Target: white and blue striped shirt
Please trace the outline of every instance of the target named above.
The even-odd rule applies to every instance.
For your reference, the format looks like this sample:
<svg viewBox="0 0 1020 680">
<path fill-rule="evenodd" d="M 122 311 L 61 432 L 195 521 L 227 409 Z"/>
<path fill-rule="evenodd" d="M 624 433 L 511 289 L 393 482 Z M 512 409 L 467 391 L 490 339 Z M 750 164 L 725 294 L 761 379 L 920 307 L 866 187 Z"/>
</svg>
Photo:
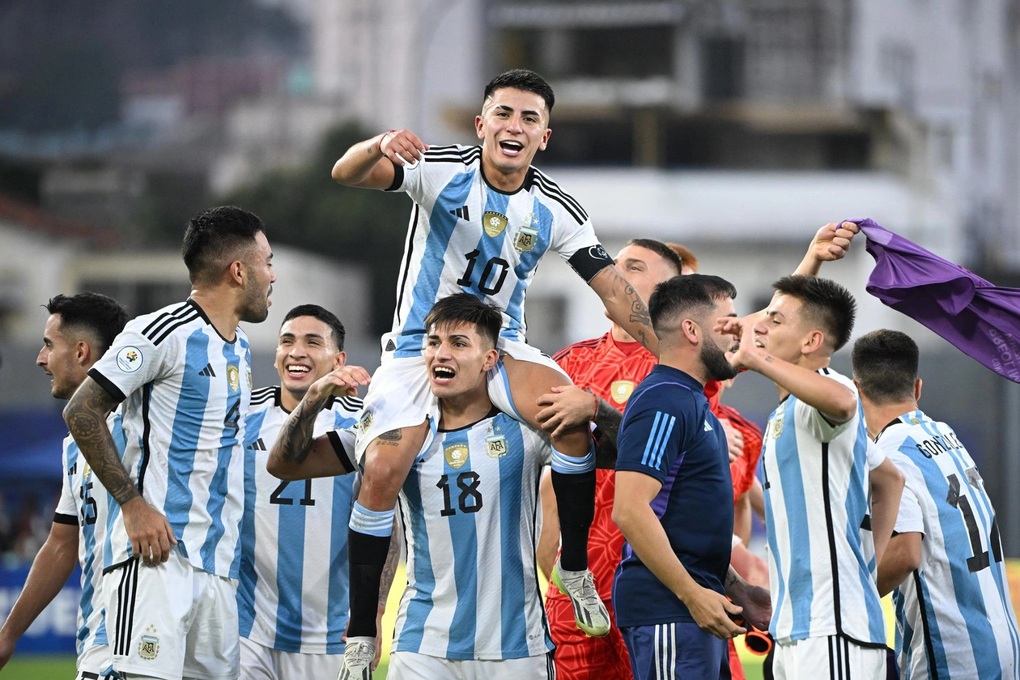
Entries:
<svg viewBox="0 0 1020 680">
<path fill-rule="evenodd" d="M 251 357 L 248 339 L 239 327 L 233 342 L 224 341 L 197 304 L 191 299 L 132 320 L 88 374 L 115 397 L 124 400 L 122 411 L 127 440 L 123 461 L 145 500 L 166 516 L 178 541 L 177 550 L 198 569 L 234 579 L 238 576 L 240 519 L 243 511 L 243 429 L 251 392 Z M 104 566 L 108 569 L 133 557 L 119 505 L 111 512 Z"/>
<path fill-rule="evenodd" d="M 552 449 L 545 437 L 503 413 L 498 412 L 464 429 L 438 432 L 414 464 L 400 492 L 400 512 L 407 544 L 407 585 L 399 608 L 393 649 L 453 660 L 475 659 L 492 660 L 520 658 L 542 655 L 553 649 L 543 606 L 537 574 L 535 552 L 539 527 L 538 483 L 542 467 L 551 461 Z"/>
<path fill-rule="evenodd" d="M 885 646 L 885 628 L 877 590 L 873 539 L 870 529 L 869 504 L 869 470 L 881 462 L 881 457 L 869 455 L 870 444 L 860 410 L 850 421 L 833 427 L 817 410 L 791 395 L 769 416 L 760 464 L 764 472 L 765 516 L 773 612 L 769 631 L 779 643 L 839 634 L 862 645 Z M 852 381 L 828 368 L 818 372 L 844 385 L 857 393 Z"/>
<path fill-rule="evenodd" d="M 919 532 L 923 534 L 921 564 L 893 592 L 897 623 L 896 648 L 901 679 L 932 678 L 951 680 L 959 678 L 1017 678 L 1020 671 L 1020 635 L 1012 605 L 995 513 L 973 460 L 948 424 L 934 421 L 918 409 L 907 413 L 888 425 L 876 439 L 878 445 L 905 476 L 905 486 L 895 529 L 896 533 Z"/>
<path fill-rule="evenodd" d="M 116 504 L 94 474 L 71 435 L 64 439 L 62 456 L 63 474 L 61 494 L 55 513 L 54 522 L 78 526 L 78 557 L 81 568 L 81 597 L 78 615 L 78 627 L 76 649 L 79 658 L 89 648 L 108 645 L 101 586 L 103 569 L 101 552 L 104 544 L 107 521 L 111 510 Z M 126 444 L 120 413 L 115 411 L 106 419 L 118 452 L 123 452 Z M 107 669 L 85 669 L 94 672 Z"/>
<path fill-rule="evenodd" d="M 481 147 L 432 146 L 414 166 L 399 168 L 393 185 L 411 196 L 414 206 L 398 283 L 397 305 L 391 333 L 383 337 L 384 351 L 396 350 L 396 356 L 419 356 L 423 349 L 424 317 L 437 300 L 455 293 L 469 292 L 499 307 L 503 311 L 503 336 L 523 343 L 525 334 L 524 304 L 526 291 L 544 254 L 552 249 L 567 261 L 579 251 L 597 247 L 604 255 L 588 216 L 578 202 L 534 166 L 530 169 L 521 189 L 509 195 L 488 185 L 481 172 Z"/>
<path fill-rule="evenodd" d="M 287 482 L 274 477 L 266 469 L 268 454 L 289 414 L 281 407 L 279 386 L 255 390 L 246 426 L 245 461 L 245 509 L 242 527 L 240 580 L 237 595 L 241 636 L 266 647 L 290 653 L 335 654 L 344 653 L 343 637 L 348 622 L 349 602 L 347 528 L 353 503 L 354 474 Z M 346 451 L 353 452 L 354 431 L 362 403 L 357 397 L 331 398 L 315 420 L 313 436 L 336 430 Z M 345 468 L 354 471 L 351 462 L 338 451 Z"/>
</svg>

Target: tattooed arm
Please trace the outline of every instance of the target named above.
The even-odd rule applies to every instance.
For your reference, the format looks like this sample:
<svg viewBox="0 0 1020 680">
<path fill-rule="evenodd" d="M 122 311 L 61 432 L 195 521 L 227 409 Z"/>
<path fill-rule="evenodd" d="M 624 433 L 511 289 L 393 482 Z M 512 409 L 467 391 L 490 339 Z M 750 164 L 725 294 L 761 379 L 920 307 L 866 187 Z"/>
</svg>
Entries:
<svg viewBox="0 0 1020 680">
<path fill-rule="evenodd" d="M 595 275 L 588 284 L 599 295 L 610 317 L 622 327 L 636 340 L 658 357 L 658 342 L 651 324 L 651 320 L 646 304 L 631 284 L 629 284 L 614 266 L 606 266 Z"/>
<path fill-rule="evenodd" d="M 276 477 L 287 480 L 304 479 L 340 475 L 353 471 L 353 466 L 350 462 L 354 452 L 346 451 L 339 437 L 329 433 L 313 438 L 313 429 L 317 417 L 333 394 L 348 394 L 353 389 L 348 367 L 342 367 L 321 378 L 311 385 L 301 401 L 283 424 L 269 454 L 267 470 Z"/>
<path fill-rule="evenodd" d="M 168 559 L 171 546 L 178 543 L 165 516 L 153 508 L 141 497 L 135 484 L 122 462 L 105 419 L 119 402 L 91 377 L 87 377 L 72 397 L 63 414 L 69 429 L 81 452 L 105 488 L 121 507 L 126 531 L 131 542 L 133 554 L 141 557 L 146 564 L 157 564 Z"/>
</svg>

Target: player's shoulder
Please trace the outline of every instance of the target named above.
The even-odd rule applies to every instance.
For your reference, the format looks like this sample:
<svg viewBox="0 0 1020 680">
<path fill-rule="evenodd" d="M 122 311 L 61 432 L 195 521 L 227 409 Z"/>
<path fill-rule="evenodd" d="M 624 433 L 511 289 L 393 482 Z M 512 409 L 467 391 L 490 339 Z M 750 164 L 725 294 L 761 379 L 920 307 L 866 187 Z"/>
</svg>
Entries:
<svg viewBox="0 0 1020 680">
<path fill-rule="evenodd" d="M 570 194 L 564 190 L 544 172 L 533 166 L 529 170 L 526 185 L 532 194 L 547 206 L 561 210 L 567 214 L 578 224 L 583 224 L 589 221 L 588 215 L 579 202 Z"/>
<path fill-rule="evenodd" d="M 432 146 L 423 153 L 423 157 L 427 163 L 470 165 L 479 162 L 481 157 L 481 147 L 476 145 L 474 146 L 465 146 L 453 144 L 451 145 L 440 145 Z"/>
<path fill-rule="evenodd" d="M 363 408 L 363 401 L 360 397 L 346 396 L 334 396 L 329 397 L 323 410 L 335 415 L 352 417 L 356 418 L 361 412 Z"/>
<path fill-rule="evenodd" d="M 588 339 L 576 342 L 561 349 L 552 356 L 553 360 L 557 362 L 570 360 L 579 357 L 584 357 L 589 356 L 594 353 L 604 344 L 606 336 L 602 336 Z"/>
<path fill-rule="evenodd" d="M 127 324 L 126 329 L 138 333 L 154 345 L 158 346 L 181 330 L 197 324 L 206 324 L 206 319 L 200 308 L 190 300 L 172 304 L 150 313 L 138 316 Z"/>
<path fill-rule="evenodd" d="M 280 386 L 266 386 L 254 389 L 251 394 L 250 407 L 250 412 L 259 412 L 278 405 L 280 401 Z"/>
</svg>

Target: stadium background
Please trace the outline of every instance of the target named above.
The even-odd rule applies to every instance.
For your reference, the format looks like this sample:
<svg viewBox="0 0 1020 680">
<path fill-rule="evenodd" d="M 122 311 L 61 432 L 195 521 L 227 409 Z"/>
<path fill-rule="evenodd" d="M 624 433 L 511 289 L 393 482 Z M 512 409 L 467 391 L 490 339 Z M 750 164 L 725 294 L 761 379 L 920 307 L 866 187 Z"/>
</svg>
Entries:
<svg viewBox="0 0 1020 680">
<path fill-rule="evenodd" d="M 342 0 L 179 0 L 174 3 L 110 0 L 100 7 L 70 0 L 5 0 L 0 7 L 0 612 L 4 617 L 49 526 L 60 476 L 59 447 L 65 428 L 35 359 L 46 314 L 40 305 L 55 293 L 89 289 L 112 294 L 137 315 L 181 298 L 189 290 L 177 249 L 185 218 L 206 206 L 231 201 L 264 216 L 277 254 L 279 280 L 269 321 L 251 328 L 258 386 L 275 382 L 271 358 L 277 328 L 287 308 L 312 301 L 336 311 L 347 326 L 350 360 L 375 367 L 379 335 L 389 324 L 408 208 L 405 197 L 340 189 L 329 180 L 328 168 L 350 143 L 388 128 L 410 127 L 429 143 L 473 142 L 470 125 L 485 81 L 504 68 L 527 66 L 547 75 L 557 94 L 551 145 L 536 161 L 585 206 L 611 253 L 634 235 L 683 242 L 700 255 L 702 268 L 736 282 L 741 312 L 761 307 L 770 281 L 794 268 L 811 233 L 825 221 L 866 216 L 1003 286 L 1020 280 L 1020 1 L 909 0 L 643 0 L 614 4 L 592 0 Z M 982 368 L 924 329 L 883 307 L 863 291 L 872 261 L 858 246 L 848 259 L 824 271 L 859 294 L 858 334 L 879 326 L 903 329 L 922 343 L 925 410 L 952 423 L 977 460 L 997 508 L 1005 553 L 1020 556 L 1020 482 L 1020 387 Z M 563 262 L 544 265 L 529 295 L 529 340 L 547 351 L 602 332 L 607 324 L 596 300 Z M 76 595 L 68 588 L 31 631 L 51 650 L 69 650 Z M 772 386 L 750 374 L 725 399 L 761 424 L 776 399 Z M 46 677 L 26 659 L 33 643 L 26 638 L 4 677 Z M 847 372 L 847 358 L 837 354 L 836 369 Z"/>
</svg>

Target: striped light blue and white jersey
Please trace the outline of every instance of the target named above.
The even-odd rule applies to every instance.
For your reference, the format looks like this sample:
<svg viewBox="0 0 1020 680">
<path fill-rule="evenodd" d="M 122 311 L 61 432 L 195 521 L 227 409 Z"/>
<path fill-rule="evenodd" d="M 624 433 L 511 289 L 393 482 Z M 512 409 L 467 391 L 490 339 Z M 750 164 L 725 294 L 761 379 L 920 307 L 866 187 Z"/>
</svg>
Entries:
<svg viewBox="0 0 1020 680">
<path fill-rule="evenodd" d="M 996 516 L 973 459 L 948 424 L 934 421 L 918 409 L 907 413 L 886 426 L 875 441 L 904 475 L 905 485 L 895 528 L 896 533 L 917 532 L 923 533 L 921 563 L 893 593 L 897 623 L 896 648 L 901 679 L 934 678 L 949 680 L 960 678 L 1019 678 L 1020 669 L 1020 635 L 1011 602 Z"/>
<path fill-rule="evenodd" d="M 765 434 L 760 465 L 764 473 L 765 518 L 773 613 L 769 631 L 779 643 L 839 634 L 864 646 L 885 644 L 885 628 L 877 589 L 873 539 L 870 529 L 869 500 L 869 471 L 885 460 L 869 440 L 860 408 L 850 421 L 833 427 L 819 411 L 790 394 L 770 416 Z M 851 380 L 827 368 L 817 372 L 857 392 Z"/>
<path fill-rule="evenodd" d="M 132 320 L 88 374 L 113 396 L 120 400 L 127 441 L 123 462 L 147 502 L 166 516 L 178 541 L 177 550 L 198 569 L 234 579 L 238 576 L 240 519 L 243 511 L 243 427 L 251 396 L 251 354 L 246 334 L 238 327 L 233 342 L 222 339 L 199 306 L 191 299 Z M 110 515 L 104 566 L 107 570 L 133 557 L 118 505 Z"/>
<path fill-rule="evenodd" d="M 464 429 L 438 432 L 416 460 L 400 492 L 399 505 L 407 549 L 407 584 L 398 612 L 393 649 L 447 659 L 500 660 L 542 655 L 553 649 L 538 583 L 535 552 L 540 525 L 538 486 L 542 466 L 550 462 L 553 451 L 546 437 L 501 412 L 497 412 Z"/>
<path fill-rule="evenodd" d="M 80 586 L 82 591 L 78 615 L 77 652 L 79 658 L 88 648 L 108 645 L 101 586 L 103 569 L 102 555 L 108 518 L 111 510 L 116 504 L 91 469 L 73 438 L 69 434 L 63 441 L 63 476 L 61 492 L 53 522 L 77 526 L 78 530 L 78 557 L 81 568 Z M 118 452 L 124 452 L 126 443 L 120 412 L 115 411 L 106 418 Z M 98 669 L 85 669 L 94 672 Z"/>
<path fill-rule="evenodd" d="M 395 356 L 418 356 L 423 351 L 424 318 L 436 300 L 455 293 L 469 292 L 503 309 L 503 335 L 506 339 L 525 341 L 524 299 L 543 254 L 552 250 L 569 262 L 576 253 L 593 248 L 606 257 L 587 215 L 579 203 L 535 167 L 530 168 L 522 187 L 512 194 L 499 191 L 486 182 L 481 169 L 481 147 L 432 146 L 418 163 L 409 167 L 397 167 L 392 189 L 405 191 L 414 202 L 398 284 L 397 301 L 392 331 L 383 338 L 384 351 L 395 350 Z"/>
<path fill-rule="evenodd" d="M 343 636 L 348 623 L 349 605 L 347 529 L 353 503 L 354 474 L 296 481 L 282 481 L 265 470 L 269 452 L 289 414 L 281 407 L 279 386 L 255 390 L 245 429 L 245 510 L 242 525 L 240 579 L 237 595 L 241 636 L 266 647 L 290 653 L 337 654 L 344 652 Z M 331 398 L 315 420 L 313 436 L 336 430 L 344 450 L 337 453 L 346 469 L 353 473 L 354 467 L 347 454 L 353 455 L 355 434 L 352 430 L 361 408 L 360 398 Z"/>
</svg>

